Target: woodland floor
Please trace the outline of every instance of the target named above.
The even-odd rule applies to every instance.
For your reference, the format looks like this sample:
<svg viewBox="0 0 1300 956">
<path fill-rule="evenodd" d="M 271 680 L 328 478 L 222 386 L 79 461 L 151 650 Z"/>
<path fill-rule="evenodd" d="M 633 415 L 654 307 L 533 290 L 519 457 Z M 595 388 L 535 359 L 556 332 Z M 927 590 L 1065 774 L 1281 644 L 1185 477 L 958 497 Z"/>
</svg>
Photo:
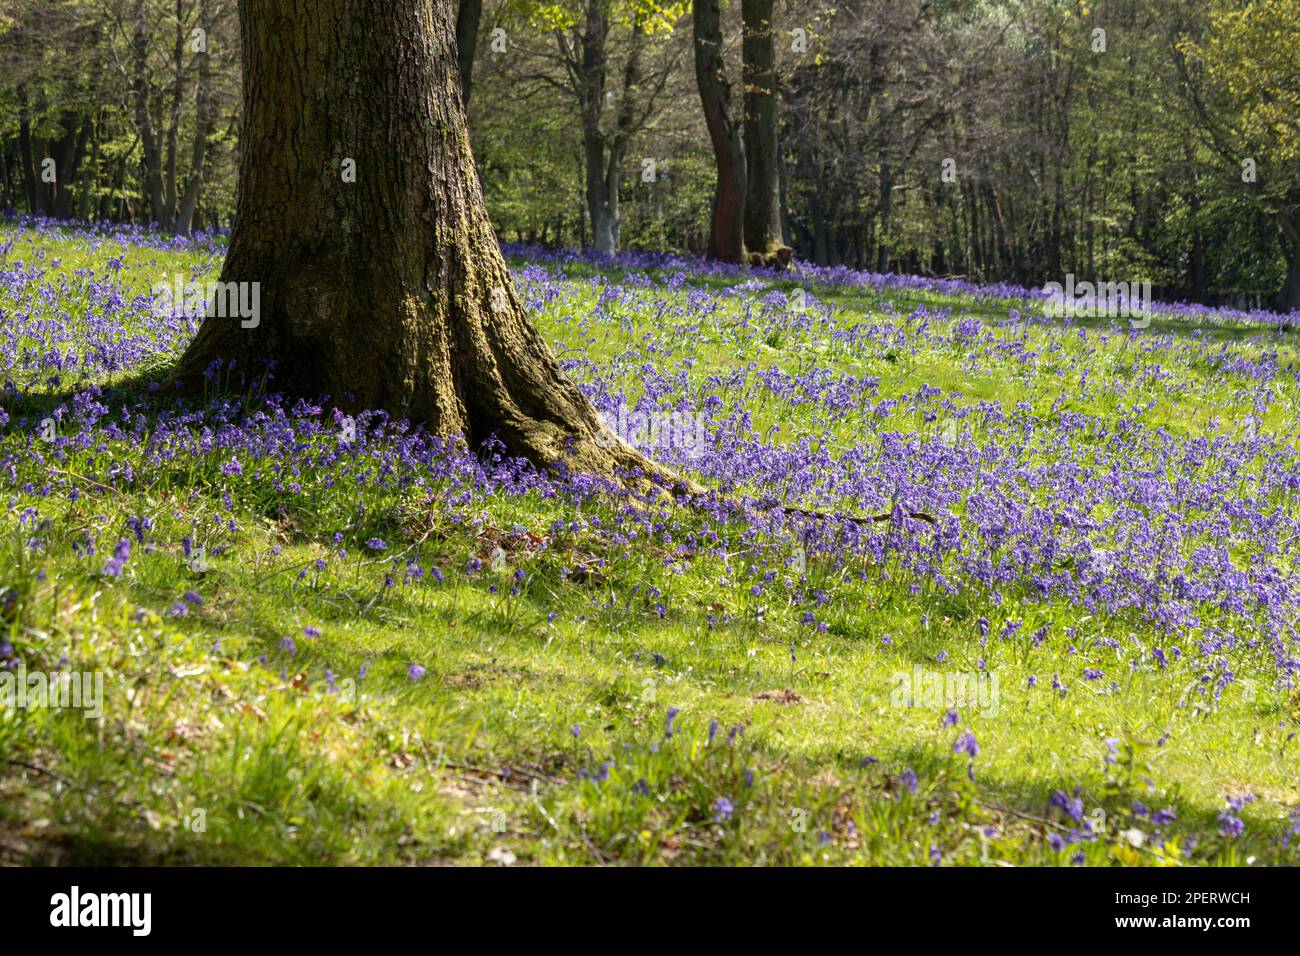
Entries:
<svg viewBox="0 0 1300 956">
<path fill-rule="evenodd" d="M 1050 320 L 1036 303 L 947 286 L 874 284 L 854 275 L 734 276 L 696 264 L 512 260 L 527 305 L 571 373 L 614 420 L 620 404 L 664 422 L 654 454 L 746 506 L 741 510 L 653 505 L 448 449 L 378 417 L 361 417 L 352 442 L 329 411 L 238 396 L 188 407 L 151 388 L 195 331 L 193 319 L 151 313 L 153 284 L 218 276 L 220 241 L 0 226 L 0 494 L 0 655 L 29 673 L 98 672 L 104 681 L 102 717 L 53 707 L 0 707 L 0 861 L 84 863 L 1183 864 L 1295 863 L 1300 852 L 1300 699 L 1295 690 L 1300 532 L 1297 331 L 1281 321 L 1202 310 L 1160 315 L 1140 331 L 1119 320 Z M 860 524 L 774 513 L 774 500 L 832 516 L 916 511 L 935 517 Z M 975 699 L 934 695 L 934 682 L 960 676 Z"/>
</svg>

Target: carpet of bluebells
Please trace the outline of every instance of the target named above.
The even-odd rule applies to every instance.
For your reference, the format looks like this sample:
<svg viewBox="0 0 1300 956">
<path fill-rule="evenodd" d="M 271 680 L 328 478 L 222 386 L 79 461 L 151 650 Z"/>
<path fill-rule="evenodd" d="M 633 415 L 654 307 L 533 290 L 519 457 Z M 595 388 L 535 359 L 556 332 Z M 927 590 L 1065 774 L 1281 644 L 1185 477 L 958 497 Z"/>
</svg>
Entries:
<svg viewBox="0 0 1300 956">
<path fill-rule="evenodd" d="M 198 320 L 154 309 L 154 284 L 217 278 L 225 240 L 29 221 L 0 228 L 0 599 L 0 666 L 51 675 L 95 671 L 107 676 L 102 717 L 49 706 L 0 709 L 0 859 L 108 862 L 808 863 L 1161 865 L 1295 862 L 1300 834 L 1300 642 L 1300 316 L 1167 304 L 1141 329 L 1124 320 L 1049 317 L 1038 290 L 810 267 L 775 275 L 657 254 L 608 259 L 508 248 L 524 302 L 568 371 L 610 421 L 643 425 L 630 439 L 711 491 L 685 502 L 585 475 L 541 474 L 491 444 L 474 450 L 375 411 L 348 418 L 327 401 L 286 400 L 223 364 L 209 369 L 210 398 L 183 403 L 160 384 Z M 927 692 L 935 675 L 982 688 L 976 701 Z"/>
</svg>

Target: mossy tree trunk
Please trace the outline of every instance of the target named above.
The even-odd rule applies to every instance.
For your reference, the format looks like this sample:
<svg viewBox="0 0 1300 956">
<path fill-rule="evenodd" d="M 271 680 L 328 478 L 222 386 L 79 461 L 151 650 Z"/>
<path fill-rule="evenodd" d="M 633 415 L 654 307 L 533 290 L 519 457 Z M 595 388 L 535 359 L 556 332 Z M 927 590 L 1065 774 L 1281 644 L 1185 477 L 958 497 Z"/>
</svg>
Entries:
<svg viewBox="0 0 1300 956">
<path fill-rule="evenodd" d="M 260 376 L 271 362 L 271 390 L 314 398 L 328 395 L 341 407 L 382 408 L 446 435 L 463 434 L 474 444 L 495 433 L 509 451 L 543 465 L 564 461 L 572 470 L 606 474 L 636 466 L 663 473 L 604 429 L 594 408 L 560 369 L 550 349 L 527 319 L 489 222 L 471 152 L 457 78 L 453 0 L 241 0 L 244 87 L 244 137 L 235 224 L 220 281 L 260 283 L 260 322 L 249 329 L 237 318 L 208 317 L 172 376 L 183 387 L 199 388 L 213 360 L 234 360 L 246 375 Z"/>
</svg>

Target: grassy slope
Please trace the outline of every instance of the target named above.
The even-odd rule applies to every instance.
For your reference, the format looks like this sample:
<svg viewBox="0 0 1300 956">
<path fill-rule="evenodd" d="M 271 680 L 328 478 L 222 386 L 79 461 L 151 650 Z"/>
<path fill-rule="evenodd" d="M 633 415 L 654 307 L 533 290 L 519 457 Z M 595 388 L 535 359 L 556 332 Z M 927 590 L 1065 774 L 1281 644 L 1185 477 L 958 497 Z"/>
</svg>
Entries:
<svg viewBox="0 0 1300 956">
<path fill-rule="evenodd" d="M 997 711 L 963 708 L 958 728 L 942 727 L 943 707 L 896 707 L 891 694 L 898 672 L 974 668 L 977 618 L 1067 622 L 1149 638 L 1142 621 L 1093 621 L 1082 609 L 1024 603 L 1012 592 L 1000 608 L 974 588 L 956 599 L 888 578 L 888 569 L 809 559 L 807 590 L 826 589 L 825 634 L 804 626 L 787 587 L 754 598 L 740 566 L 757 559 L 789 577 L 785 553 L 666 560 L 662 547 L 612 542 L 592 527 L 611 507 L 495 496 L 460 524 L 373 485 L 325 488 L 308 477 L 284 514 L 268 482 L 204 467 L 142 475 L 125 490 L 99 488 L 72 463 L 77 503 L 17 491 L 0 543 L 0 585 L 22 596 L 7 616 L 13 635 L 37 657 L 107 674 L 106 719 L 48 710 L 0 711 L 0 859 L 71 862 L 557 862 L 894 863 L 1067 862 L 1080 850 L 1088 863 L 1293 861 L 1280 836 L 1297 801 L 1296 704 L 1261 676 L 1248 693 L 1231 686 L 1213 706 L 1189 691 L 1199 671 L 1118 667 L 1114 651 L 1056 637 L 1035 649 L 1025 639 L 990 644 L 986 664 L 1000 679 Z M 655 310 L 681 300 L 681 290 L 605 306 L 606 318 L 590 319 L 599 277 L 575 266 L 575 281 L 537 316 L 549 338 L 603 363 L 634 399 L 648 342 L 660 369 L 693 357 L 692 383 L 746 360 L 881 376 L 879 399 L 912 395 L 925 382 L 964 404 L 1025 402 L 1044 414 L 1061 398 L 1070 410 L 1112 419 L 1154 400 L 1142 419 L 1181 434 L 1230 429 L 1249 409 L 1243 386 L 1181 353 L 1176 330 L 1158 355 L 1176 385 L 1141 376 L 1145 350 L 1164 340 L 1160 320 L 1146 336 L 1093 336 L 1077 347 L 1057 331 L 1026 327 L 1013 335 L 1049 357 L 1026 364 L 1009 355 L 975 362 L 958 348 L 843 349 L 814 333 L 776 331 L 770 321 L 739 322 L 740 305 L 729 299 L 713 321 Z M 775 423 L 789 440 L 824 434 L 841 443 L 870 431 L 934 430 L 918 413 L 830 420 L 815 406 L 769 398 L 748 406 L 760 434 Z M 73 559 L 70 542 L 87 525 L 115 531 L 129 515 L 149 515 L 156 551 L 136 550 L 121 580 L 104 580 L 96 562 Z M 823 290 L 840 326 L 882 321 L 907 331 L 920 298 Z M 137 249 L 126 253 L 123 283 L 142 293 L 159 273 L 217 268 L 214 258 Z M 179 562 L 176 543 L 196 522 L 214 530 L 233 518 L 237 530 L 208 540 L 228 547 L 201 576 Z M 1057 853 L 1044 839 L 1074 826 L 1048 799 L 1077 787 L 1099 837 Z M 392 554 L 409 553 L 446 577 L 386 588 L 381 579 Z M 500 542 L 527 577 L 513 596 L 509 574 L 462 571 Z M 65 272 L 104 261 L 110 250 L 43 242 Z M 1244 812 L 1245 836 L 1221 838 L 1218 817 L 1228 794 L 1256 795 Z M 28 504 L 52 519 L 41 555 L 16 516 Z M 1296 385 L 1291 379 L 1262 427 L 1293 428 Z M 543 538 L 556 518 L 588 522 L 540 547 L 508 532 L 517 525 Z M 1135 799 L 1178 815 L 1160 835 L 1128 809 Z M 969 728 L 980 742 L 974 761 L 952 752 L 955 736 Z M 187 589 L 203 598 L 181 618 L 166 614 Z M 1079 679 L 1087 666 L 1118 675 L 1110 687 Z M 664 619 L 645 595 L 652 585 L 672 597 Z M 26 445 L 31 436 L 10 424 L 3 445 Z M 383 536 L 390 552 L 376 557 L 362 542 Z M 664 735 L 668 707 L 681 708 L 671 738 Z M 1077 368 L 1091 368 L 1092 389 L 1079 391 Z M 1070 687 L 1063 696 L 1046 686 L 1055 674 Z M 600 567 L 577 581 L 562 568 Z M 1282 341 L 1281 362 L 1295 362 L 1293 343 Z M 411 662 L 428 668 L 423 680 L 409 680 Z M 184 824 L 202 809 L 202 833 Z M 341 692 L 327 692 L 327 667 Z"/>
</svg>

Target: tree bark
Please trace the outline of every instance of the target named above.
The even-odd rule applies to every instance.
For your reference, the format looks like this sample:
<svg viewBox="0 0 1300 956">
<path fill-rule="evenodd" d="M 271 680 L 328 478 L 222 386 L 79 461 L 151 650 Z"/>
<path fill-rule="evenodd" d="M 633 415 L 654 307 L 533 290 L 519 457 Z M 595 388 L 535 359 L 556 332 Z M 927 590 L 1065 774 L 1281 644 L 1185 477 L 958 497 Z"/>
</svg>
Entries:
<svg viewBox="0 0 1300 956">
<path fill-rule="evenodd" d="M 613 475 L 626 468 L 672 478 L 604 429 L 592 405 L 560 369 L 549 347 L 527 319 L 490 224 L 470 148 L 456 68 L 452 0 L 241 0 L 245 122 L 236 218 L 221 281 L 260 283 L 260 322 L 249 329 L 237 318 L 208 317 L 171 376 L 177 386 L 197 390 L 213 361 L 224 360 L 249 377 L 271 373 L 270 389 L 315 399 L 329 395 L 342 408 L 381 408 L 448 436 L 466 436 L 474 445 L 494 435 L 513 453 L 543 466 L 562 463 L 573 471 Z M 355 182 L 342 178 L 345 160 L 356 161 Z"/>
<path fill-rule="evenodd" d="M 707 248 L 707 256 L 722 261 L 740 263 L 745 257 L 743 230 L 746 186 L 745 158 L 739 131 L 732 116 L 730 106 L 730 85 L 726 79 L 722 51 L 720 0 L 693 0 L 694 65 L 705 120 L 714 154 L 717 174 L 711 216 L 711 228 Z"/>
<path fill-rule="evenodd" d="M 744 209 L 744 242 L 755 264 L 784 267 L 790 262 L 791 251 L 784 241 L 779 205 L 779 196 L 776 87 L 773 17 L 774 0 L 742 0 L 743 41 L 742 48 L 745 116 L 744 135 L 747 187 Z"/>
</svg>

